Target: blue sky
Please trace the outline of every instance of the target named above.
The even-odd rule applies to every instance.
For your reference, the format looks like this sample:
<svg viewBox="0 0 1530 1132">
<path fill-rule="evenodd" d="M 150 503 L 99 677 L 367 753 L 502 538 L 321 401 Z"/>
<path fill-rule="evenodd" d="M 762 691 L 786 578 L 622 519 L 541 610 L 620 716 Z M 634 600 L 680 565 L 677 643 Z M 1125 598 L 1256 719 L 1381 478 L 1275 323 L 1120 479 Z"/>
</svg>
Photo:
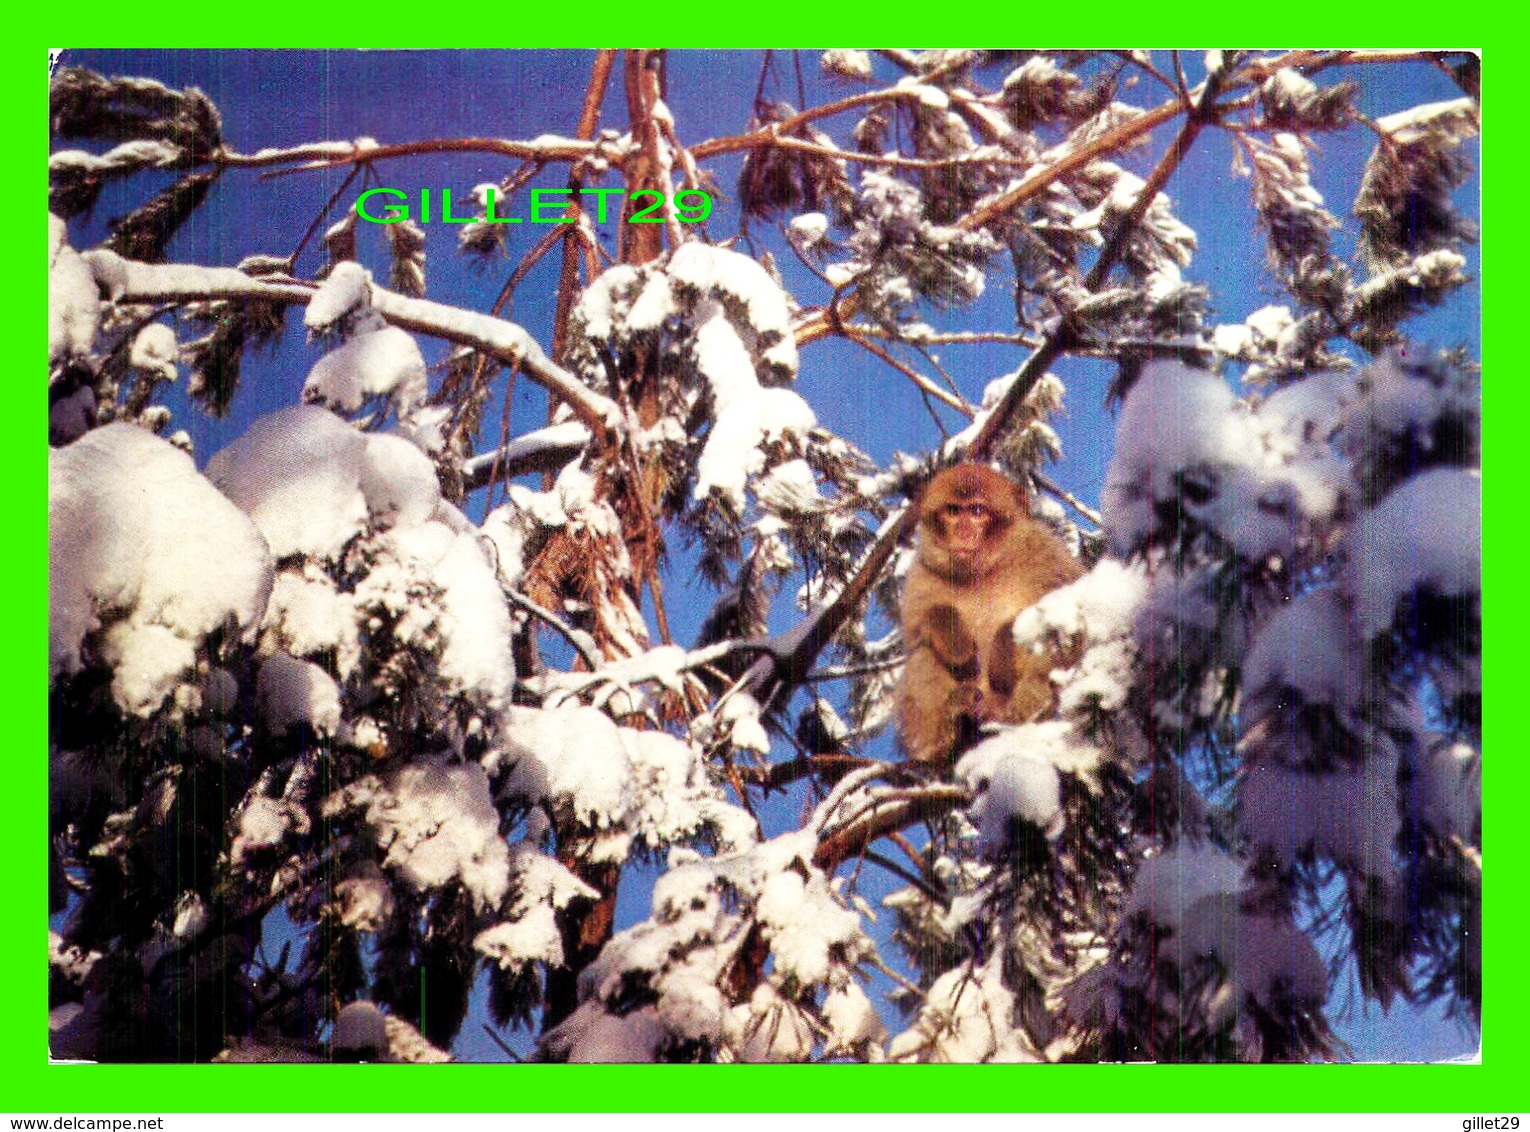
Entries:
<svg viewBox="0 0 1530 1132">
<path fill-rule="evenodd" d="M 594 52 L 506 52 L 70 51 L 62 61 L 204 89 L 223 113 L 225 139 L 238 150 L 370 136 L 384 143 L 466 136 L 529 138 L 545 133 L 572 134 Z M 1200 250 L 1186 276 L 1211 288 L 1215 320 L 1235 323 L 1265 304 L 1283 302 L 1256 233 L 1247 181 L 1233 176 L 1231 143 L 1212 133 L 1201 140 L 1167 186 L 1179 217 L 1200 235 Z M 830 340 L 805 347 L 798 387 L 826 426 L 884 461 L 895 451 L 926 452 L 942 439 L 909 382 L 854 346 Z M 289 253 L 313 218 L 315 207 L 339 187 L 344 170 L 271 177 L 231 169 L 171 244 L 171 260 L 231 265 L 253 253 Z M 668 56 L 668 96 L 682 143 L 738 133 L 748 118 L 762 53 L 683 50 Z M 322 349 L 306 343 L 294 318 L 275 353 L 246 358 L 242 386 L 227 420 L 214 420 L 175 399 L 176 423 L 190 431 L 202 463 L 259 415 L 297 402 L 305 374 Z M 1068 358 L 1053 367 L 1069 388 L 1066 415 L 1054 421 L 1066 452 L 1053 477 L 1082 499 L 1097 504 L 1115 427 L 1102 402 L 1112 366 Z M 549 229 L 528 224 L 510 228 L 510 258 L 484 272 L 454 253 L 457 228 L 436 224 L 426 227 L 429 298 L 486 311 L 518 257 Z M 1431 1059 L 1459 1053 L 1475 1044 L 1451 1024 L 1396 1008 L 1388 1017 L 1354 1008 L 1339 1026 L 1362 1060 L 1399 1053 Z M 461 199 L 474 184 L 502 178 L 514 165 L 500 158 L 450 155 L 388 161 L 381 182 L 414 193 L 421 187 L 450 188 Z M 1443 74 L 1423 65 L 1374 68 L 1366 72 L 1361 108 L 1373 117 L 1460 94 Z M 1359 127 L 1323 138 L 1315 179 L 1332 212 L 1345 217 L 1374 136 Z M 1481 316 L 1473 288 L 1446 310 L 1416 320 L 1408 329 L 1425 346 L 1466 345 L 1478 354 Z M 988 381 L 1019 366 L 1024 356 L 1013 346 L 948 347 L 940 359 L 974 400 Z M 73 243 L 84 247 L 103 236 L 108 218 L 127 213 L 170 177 L 137 178 L 107 186 L 91 220 L 71 224 Z M 521 283 L 511 316 L 547 344 L 558 261 L 551 255 Z M 690 557 L 677 549 L 666 586 L 676 639 L 691 640 L 711 601 L 694 586 Z M 1003 297 L 974 309 L 926 316 L 936 326 L 1012 330 L 1012 309 Z M 511 418 L 516 433 L 544 424 L 547 403 L 535 385 L 520 382 Z M 822 302 L 828 290 L 781 251 L 774 245 L 785 280 L 803 303 Z M 800 54 L 809 105 L 851 92 L 819 76 L 816 51 Z M 789 53 L 777 52 L 767 95 L 796 103 L 797 81 Z M 646 913 L 646 885 L 639 873 L 623 885 L 620 915 L 623 925 Z M 380 229 L 362 224 L 360 257 L 385 278 L 387 258 Z M 469 1058 L 498 1056 L 470 1018 L 458 1047 Z M 708 163 L 725 194 L 732 194 L 742 159 L 732 154 Z M 602 123 L 620 127 L 626 119 L 619 72 L 611 83 Z M 715 239 L 735 231 L 737 211 L 723 199 L 708 224 Z M 1144 175 L 1170 136 L 1164 129 L 1128 164 Z M 1120 96 L 1139 105 L 1155 105 L 1165 93 L 1144 84 Z M 560 188 L 567 171 L 552 165 L 535 185 Z M 311 245 L 296 270 L 311 276 L 321 261 Z M 1459 194 L 1468 209 L 1479 193 L 1475 177 Z M 443 358 L 445 346 L 426 342 L 427 362 Z M 853 120 L 847 116 L 829 127 L 840 138 Z M 790 600 L 781 600 L 777 621 L 790 621 Z M 878 77 L 896 77 L 894 67 L 878 60 Z M 1185 59 L 1193 80 L 1198 77 L 1199 55 Z M 1351 236 L 1341 232 L 1337 250 L 1351 252 Z M 795 823 L 790 803 L 775 819 Z M 947 412 L 944 425 L 954 432 L 961 420 Z M 602 227 L 614 248 L 615 223 Z M 497 427 L 499 407 L 484 413 Z M 1474 249 L 1467 271 L 1478 272 Z"/>
</svg>

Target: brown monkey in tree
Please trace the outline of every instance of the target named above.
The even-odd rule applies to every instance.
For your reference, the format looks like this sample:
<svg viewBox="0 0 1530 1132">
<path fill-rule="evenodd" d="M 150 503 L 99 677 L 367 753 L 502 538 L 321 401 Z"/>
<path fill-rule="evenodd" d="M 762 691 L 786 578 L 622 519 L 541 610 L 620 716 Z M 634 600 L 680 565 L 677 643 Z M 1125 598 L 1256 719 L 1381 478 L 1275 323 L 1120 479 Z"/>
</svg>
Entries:
<svg viewBox="0 0 1530 1132">
<path fill-rule="evenodd" d="M 901 624 L 908 658 L 898 696 L 900 731 L 909 758 L 923 762 L 948 762 L 984 722 L 1024 723 L 1045 714 L 1055 702 L 1049 671 L 1072 662 L 1073 657 L 1017 650 L 1011 628 L 1017 615 L 1051 590 L 1080 578 L 1084 569 L 1046 526 L 1030 517 L 1023 493 L 1007 477 L 984 465 L 962 464 L 936 474 L 919 501 L 917 557 L 905 587 Z"/>
</svg>

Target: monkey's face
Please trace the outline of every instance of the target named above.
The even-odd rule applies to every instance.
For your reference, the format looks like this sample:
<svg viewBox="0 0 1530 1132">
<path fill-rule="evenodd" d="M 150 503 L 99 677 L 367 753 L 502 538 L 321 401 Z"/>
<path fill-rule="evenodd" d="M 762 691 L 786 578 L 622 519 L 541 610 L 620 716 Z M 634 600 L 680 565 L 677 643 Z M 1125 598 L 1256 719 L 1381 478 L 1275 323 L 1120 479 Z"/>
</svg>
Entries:
<svg viewBox="0 0 1530 1132">
<path fill-rule="evenodd" d="M 984 550 L 998 545 L 1001 540 L 1005 523 L 999 515 L 980 500 L 970 500 L 965 502 L 948 502 L 941 507 L 933 524 L 939 528 L 938 539 L 948 550 L 954 573 L 965 578 L 975 578 L 979 573 Z"/>
<path fill-rule="evenodd" d="M 1020 512 L 1014 489 L 1003 477 L 986 468 L 970 465 L 950 470 L 934 480 L 921 508 L 920 558 L 927 567 L 956 584 L 970 584 L 987 574 L 999 560 L 1006 535 Z"/>
</svg>

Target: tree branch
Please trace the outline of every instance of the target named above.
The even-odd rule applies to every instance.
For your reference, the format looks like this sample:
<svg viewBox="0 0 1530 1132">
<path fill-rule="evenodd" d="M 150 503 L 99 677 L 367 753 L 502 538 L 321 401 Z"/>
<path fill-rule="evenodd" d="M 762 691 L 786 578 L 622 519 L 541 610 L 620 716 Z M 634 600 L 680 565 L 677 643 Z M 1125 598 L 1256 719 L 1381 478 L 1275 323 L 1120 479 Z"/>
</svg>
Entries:
<svg viewBox="0 0 1530 1132">
<path fill-rule="evenodd" d="M 556 296 L 551 354 L 555 358 L 565 357 L 567 330 L 577 288 L 578 247 L 572 239 L 563 245 L 559 284 Z M 596 55 L 577 127 L 577 138 L 583 142 L 593 138 L 599 119 L 599 111 L 617 53 L 614 49 L 601 49 Z M 571 170 L 568 184 L 571 191 L 569 214 L 577 219 L 583 211 L 580 190 L 585 182 L 581 169 L 576 167 Z"/>
<path fill-rule="evenodd" d="M 285 148 L 267 148 L 248 155 L 226 150 L 214 155 L 214 163 L 230 167 L 249 168 L 266 168 L 274 166 L 297 166 L 292 168 L 274 170 L 266 175 L 277 176 L 403 157 L 455 153 L 485 154 L 537 161 L 576 160 L 596 154 L 600 143 L 553 137 L 526 142 L 503 139 L 474 137 L 437 139 L 385 145 L 365 142 L 320 142 Z"/>
<path fill-rule="evenodd" d="M 551 472 L 559 470 L 587 450 L 592 438 L 588 429 L 580 423 L 570 421 L 548 426 L 523 435 L 495 450 L 479 454 L 464 462 L 461 468 L 464 490 L 472 491 L 531 472 Z"/>
<path fill-rule="evenodd" d="M 373 282 L 371 289 L 372 307 L 389 322 L 407 330 L 469 346 L 509 364 L 519 364 L 530 377 L 572 408 L 594 435 L 604 436 L 623 427 L 624 417 L 616 403 L 584 385 L 576 376 L 551 362 L 528 331 L 517 324 L 480 313 L 395 293 Z M 97 281 L 114 303 L 184 303 L 251 298 L 305 307 L 317 290 L 314 284 L 284 278 L 277 282 L 254 277 L 232 268 L 212 268 L 181 264 L 148 264 L 125 259 L 108 250 L 97 248 L 83 254 Z"/>
<path fill-rule="evenodd" d="M 831 875 L 844 861 L 861 853 L 878 839 L 920 820 L 938 820 L 954 810 L 966 800 L 966 793 L 942 792 L 926 797 L 901 801 L 874 811 L 855 823 L 844 827 L 821 840 L 814 852 L 813 863 Z"/>
</svg>

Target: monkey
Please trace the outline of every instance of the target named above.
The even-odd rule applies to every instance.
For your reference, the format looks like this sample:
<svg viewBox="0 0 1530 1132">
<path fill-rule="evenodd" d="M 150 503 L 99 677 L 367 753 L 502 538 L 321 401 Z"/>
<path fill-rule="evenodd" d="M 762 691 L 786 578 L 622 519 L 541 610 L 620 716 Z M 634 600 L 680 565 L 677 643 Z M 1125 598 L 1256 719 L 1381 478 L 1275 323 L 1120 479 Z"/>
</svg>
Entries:
<svg viewBox="0 0 1530 1132">
<path fill-rule="evenodd" d="M 1049 592 L 1080 577 L 1085 570 L 1046 526 L 1030 517 L 1024 494 L 1010 479 L 989 467 L 965 462 L 936 474 L 918 500 L 918 537 L 915 561 L 906 583 L 902 607 L 902 630 L 908 659 L 897 695 L 899 727 L 906 754 L 915 763 L 946 763 L 973 741 L 981 723 L 1030 723 L 1054 706 L 1050 670 L 1073 662 L 1074 657 L 1017 650 L 1011 631 L 1017 615 Z"/>
</svg>

